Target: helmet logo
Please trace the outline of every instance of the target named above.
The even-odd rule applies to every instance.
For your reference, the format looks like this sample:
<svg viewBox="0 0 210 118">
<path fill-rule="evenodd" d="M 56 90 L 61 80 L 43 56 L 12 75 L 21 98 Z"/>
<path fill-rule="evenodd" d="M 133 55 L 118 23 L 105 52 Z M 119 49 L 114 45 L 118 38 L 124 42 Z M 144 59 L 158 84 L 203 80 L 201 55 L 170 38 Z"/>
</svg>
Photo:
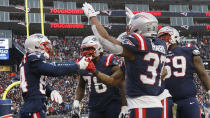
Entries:
<svg viewBox="0 0 210 118">
<path fill-rule="evenodd" d="M 40 39 L 43 38 L 43 35 L 39 34 L 36 34 L 35 36 Z"/>
<path fill-rule="evenodd" d="M 97 41 L 96 40 L 95 36 L 94 38 L 92 38 L 93 41 Z"/>
</svg>

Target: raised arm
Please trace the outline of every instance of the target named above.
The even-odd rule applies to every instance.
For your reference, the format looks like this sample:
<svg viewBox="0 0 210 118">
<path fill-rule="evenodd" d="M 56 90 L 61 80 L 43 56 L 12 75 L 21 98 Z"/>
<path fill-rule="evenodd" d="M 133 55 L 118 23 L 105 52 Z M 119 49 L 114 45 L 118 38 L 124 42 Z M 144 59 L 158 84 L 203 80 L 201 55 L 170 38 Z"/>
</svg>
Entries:
<svg viewBox="0 0 210 118">
<path fill-rule="evenodd" d="M 203 62 L 200 56 L 194 56 L 193 58 L 193 62 L 195 70 L 198 75 L 200 79 L 204 84 L 204 85 L 208 91 L 209 89 L 210 91 L 210 78 L 208 76 L 207 72 L 205 70 L 205 66 L 204 68 Z"/>
<path fill-rule="evenodd" d="M 122 46 L 120 41 L 116 40 L 114 37 L 110 36 L 103 26 L 101 24 L 97 18 L 96 15 L 100 13 L 98 12 L 96 12 L 90 4 L 86 3 L 84 3 L 82 9 L 83 9 L 85 14 L 88 18 L 92 26 L 92 28 L 94 35 L 98 37 L 101 43 L 105 49 L 110 49 L 107 51 L 109 51 L 114 54 L 120 55 L 126 57 L 130 57 L 132 53 L 128 53 L 131 52 L 125 48 L 122 47 L 124 46 Z"/>
</svg>

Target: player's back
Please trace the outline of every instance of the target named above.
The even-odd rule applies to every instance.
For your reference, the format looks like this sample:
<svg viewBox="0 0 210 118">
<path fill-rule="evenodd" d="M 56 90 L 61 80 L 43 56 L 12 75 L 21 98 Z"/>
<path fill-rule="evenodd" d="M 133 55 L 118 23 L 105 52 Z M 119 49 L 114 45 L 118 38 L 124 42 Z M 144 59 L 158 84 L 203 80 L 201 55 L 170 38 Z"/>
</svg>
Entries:
<svg viewBox="0 0 210 118">
<path fill-rule="evenodd" d="M 193 51 L 197 49 L 193 47 L 177 47 L 170 51 L 169 50 L 168 54 L 166 62 L 166 67 L 168 71 L 168 75 L 166 77 L 166 87 L 172 95 L 174 101 L 175 100 L 184 99 L 190 97 L 195 97 L 197 92 L 196 87 L 193 80 L 194 67 L 193 64 Z"/>
<path fill-rule="evenodd" d="M 90 73 L 86 73 L 88 72 L 84 73 L 83 74 L 83 79 L 87 82 L 89 89 L 90 93 L 89 100 L 89 105 L 88 105 L 90 110 L 101 110 L 105 109 L 106 105 L 108 105 L 111 101 L 115 100 L 119 102 L 121 102 L 119 87 L 111 87 L 104 84 L 94 76 Z M 110 75 L 112 74 L 111 70 L 113 66 L 115 66 L 119 64 L 117 60 L 116 59 L 113 54 L 109 54 L 111 55 L 105 55 L 101 56 L 99 60 L 95 63 L 96 69 L 103 73 L 108 74 L 106 75 Z"/>
<path fill-rule="evenodd" d="M 44 76 L 42 76 L 38 74 L 36 74 L 33 67 L 36 66 L 35 62 L 40 61 L 44 61 L 45 59 L 43 55 L 38 52 L 33 52 L 35 53 L 26 53 L 23 58 L 20 67 L 20 79 L 21 81 L 20 86 L 22 90 L 23 94 L 24 101 L 32 99 L 38 99 L 45 98 L 46 91 L 45 88 L 46 85 Z"/>
<path fill-rule="evenodd" d="M 135 33 L 134 34 L 128 35 L 122 42 L 123 46 L 135 53 L 135 55 L 136 55 L 134 60 L 130 60 L 127 58 L 125 58 L 126 74 L 126 94 L 130 97 L 138 97 L 147 95 L 151 96 L 155 96 L 158 95 L 160 87 L 158 86 L 162 83 L 160 83 L 160 75 L 166 56 L 166 47 L 165 42 L 158 38 L 154 38 L 150 39 L 149 38 L 145 38 L 139 34 Z"/>
</svg>

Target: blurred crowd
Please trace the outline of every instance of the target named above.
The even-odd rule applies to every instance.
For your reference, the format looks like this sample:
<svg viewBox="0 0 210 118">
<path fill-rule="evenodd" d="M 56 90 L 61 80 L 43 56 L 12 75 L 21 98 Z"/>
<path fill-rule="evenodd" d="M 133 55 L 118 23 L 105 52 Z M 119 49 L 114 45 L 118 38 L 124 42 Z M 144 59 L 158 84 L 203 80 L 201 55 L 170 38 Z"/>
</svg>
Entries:
<svg viewBox="0 0 210 118">
<path fill-rule="evenodd" d="M 183 41 L 181 42 L 181 46 L 184 46 L 189 45 L 197 47 L 199 49 L 202 59 L 210 59 L 210 39 L 201 39 L 197 41 Z"/>
<path fill-rule="evenodd" d="M 60 105 L 49 100 L 49 102 L 47 106 L 47 111 L 48 115 L 68 114 L 71 112 L 72 106 L 73 101 L 75 97 L 75 92 L 78 81 L 75 75 L 70 75 L 72 76 L 54 77 L 48 77 L 47 79 L 47 83 L 52 86 L 57 90 L 58 90 L 63 97 L 63 101 L 65 102 Z M 50 36 L 52 37 L 48 37 L 51 41 L 54 48 L 55 56 L 56 57 L 50 61 L 54 61 L 61 62 L 70 61 L 74 61 L 79 57 L 80 51 L 80 46 L 82 39 L 81 37 L 71 37 L 59 38 L 55 36 Z M 9 72 L 0 72 L 0 94 L 2 98 L 3 92 L 12 82 L 19 80 L 18 79 L 18 73 L 12 74 Z M 21 93 L 21 89 L 17 86 L 16 86 L 8 93 L 7 97 L 8 99 L 12 99 L 13 103 L 13 107 L 14 113 L 17 113 L 22 102 Z M 210 41 L 202 40 L 201 40 L 196 43 L 197 42 L 182 42 L 181 45 L 184 46 L 190 43 L 191 44 L 196 45 L 199 49 L 201 53 L 202 58 L 206 59 L 210 59 L 209 48 L 210 50 Z M 201 105 L 203 105 L 207 102 L 208 98 L 207 98 L 205 89 L 203 88 L 200 80 L 199 80 L 197 75 L 195 74 L 194 76 L 196 85 L 198 89 L 198 93 L 197 97 Z M 85 115 L 88 111 L 87 112 L 88 96 L 89 96 L 88 89 L 86 89 L 85 96 L 82 101 L 81 107 L 82 109 L 81 113 Z M 25 38 L 23 37 L 16 37 L 15 41 L 21 45 L 22 46 L 23 46 Z"/>
<path fill-rule="evenodd" d="M 54 36 L 50 36 L 48 37 L 52 44 L 54 49 L 54 57 L 52 61 L 56 61 L 60 62 L 67 61 L 72 61 L 76 60 L 79 56 L 80 52 L 80 45 L 82 41 L 82 37 L 62 37 L 64 38 L 60 37 Z M 24 47 L 24 43 L 26 38 L 25 36 L 18 36 L 13 39 L 16 41 L 19 45 L 20 43 L 20 46 Z"/>
</svg>

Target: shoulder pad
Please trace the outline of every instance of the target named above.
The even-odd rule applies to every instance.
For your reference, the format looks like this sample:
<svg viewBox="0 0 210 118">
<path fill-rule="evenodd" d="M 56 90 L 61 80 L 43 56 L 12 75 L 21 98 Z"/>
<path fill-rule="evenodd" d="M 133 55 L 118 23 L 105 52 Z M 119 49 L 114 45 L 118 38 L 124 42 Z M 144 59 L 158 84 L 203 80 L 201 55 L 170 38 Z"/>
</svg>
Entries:
<svg viewBox="0 0 210 118">
<path fill-rule="evenodd" d="M 28 59 L 26 60 L 30 62 L 37 61 L 44 61 L 45 59 L 44 55 L 38 52 L 32 52 L 34 53 L 29 53 L 27 57 Z"/>
<path fill-rule="evenodd" d="M 114 54 L 109 54 L 106 58 L 104 65 L 105 67 L 112 66 L 120 66 L 121 62 Z"/>
<path fill-rule="evenodd" d="M 114 54 L 110 54 L 106 56 L 106 59 L 104 65 L 106 67 L 111 65 L 112 59 L 114 56 Z"/>
<path fill-rule="evenodd" d="M 145 39 L 142 35 L 137 33 L 132 33 L 134 34 L 131 34 L 125 37 L 124 38 L 122 42 L 122 45 L 126 46 L 126 48 L 128 48 L 134 51 L 143 50 L 147 50 L 147 44 Z"/>
<path fill-rule="evenodd" d="M 131 35 L 129 35 L 124 37 L 123 36 L 122 43 L 123 45 L 127 45 L 134 46 L 135 47 L 134 43 L 133 43 L 135 39 L 136 38 Z"/>
</svg>

